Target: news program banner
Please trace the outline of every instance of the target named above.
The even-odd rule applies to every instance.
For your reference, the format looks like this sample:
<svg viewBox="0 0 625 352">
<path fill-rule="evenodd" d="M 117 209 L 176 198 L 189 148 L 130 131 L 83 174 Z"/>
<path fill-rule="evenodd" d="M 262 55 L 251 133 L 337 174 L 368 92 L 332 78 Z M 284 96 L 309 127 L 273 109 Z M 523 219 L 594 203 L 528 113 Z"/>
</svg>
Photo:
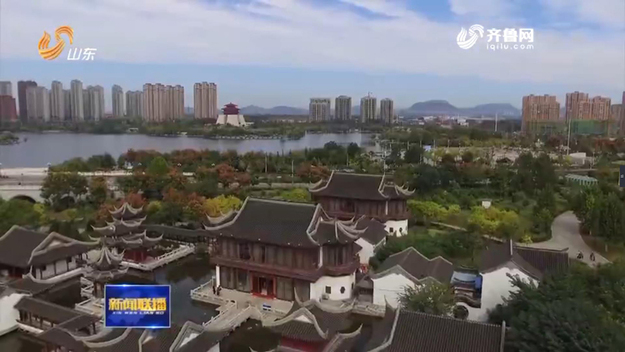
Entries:
<svg viewBox="0 0 625 352">
<path fill-rule="evenodd" d="M 121 284 L 119 285 L 105 285 L 105 327 L 110 328 L 169 328 L 171 324 L 170 289 L 170 285 L 139 285 Z"/>
</svg>

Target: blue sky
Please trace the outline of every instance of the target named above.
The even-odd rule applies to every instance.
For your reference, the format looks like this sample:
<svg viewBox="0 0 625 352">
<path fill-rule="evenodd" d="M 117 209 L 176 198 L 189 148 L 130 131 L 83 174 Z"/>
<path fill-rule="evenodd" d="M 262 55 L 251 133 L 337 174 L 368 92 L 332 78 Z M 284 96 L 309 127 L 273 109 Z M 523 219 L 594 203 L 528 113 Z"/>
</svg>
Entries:
<svg viewBox="0 0 625 352">
<path fill-rule="evenodd" d="M 107 92 L 107 104 L 110 108 L 110 87 L 117 83 L 127 90 L 138 90 L 146 83 L 182 84 L 185 88 L 185 105 L 192 106 L 192 84 L 201 81 L 218 83 L 220 105 L 231 101 L 243 105 L 307 107 L 309 97 L 333 97 L 343 94 L 352 96 L 356 102 L 370 91 L 379 98 L 392 97 L 399 108 L 430 99 L 445 99 L 458 106 L 469 106 L 485 103 L 510 103 L 520 108 L 522 95 L 554 93 L 563 105 L 565 92 L 580 90 L 596 95 L 606 95 L 618 103 L 625 85 L 625 2 L 621 0 L 230 0 L 52 0 L 44 1 L 2 0 L 0 11 L 0 80 L 32 79 L 49 87 L 52 80 L 61 80 L 67 87 L 72 79 L 80 79 L 87 85 L 101 84 Z M 466 50 L 459 48 L 456 38 L 462 27 L 480 24 L 487 28 L 534 28 L 533 50 L 487 50 L 487 38 L 479 38 L 474 46 Z M 71 25 L 74 30 L 74 47 L 93 47 L 98 49 L 94 62 L 74 62 L 65 60 L 67 51 L 54 61 L 44 61 L 38 54 L 36 45 L 44 30 L 51 33 L 60 25 Z"/>
</svg>

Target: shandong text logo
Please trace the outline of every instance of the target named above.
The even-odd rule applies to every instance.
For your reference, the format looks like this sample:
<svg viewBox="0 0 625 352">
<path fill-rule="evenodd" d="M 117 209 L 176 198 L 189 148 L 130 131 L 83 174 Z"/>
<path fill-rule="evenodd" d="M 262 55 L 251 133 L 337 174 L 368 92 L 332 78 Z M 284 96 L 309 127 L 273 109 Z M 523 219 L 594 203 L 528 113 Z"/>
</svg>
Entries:
<svg viewBox="0 0 625 352">
<path fill-rule="evenodd" d="M 38 43 L 38 50 L 41 57 L 46 60 L 53 60 L 60 56 L 65 47 L 66 43 L 61 35 L 66 35 L 69 40 L 69 44 L 72 45 L 74 34 L 73 29 L 69 26 L 60 26 L 54 31 L 55 41 L 54 46 L 50 47 L 51 35 L 45 31 Z M 97 49 L 95 48 L 69 48 L 68 53 L 67 60 L 79 60 L 90 61 L 94 60 Z"/>
<path fill-rule="evenodd" d="M 471 48 L 481 39 L 485 36 L 487 37 L 487 42 L 486 46 L 487 50 L 530 50 L 534 48 L 534 32 L 533 28 L 507 28 L 503 29 L 493 28 L 485 30 L 483 26 L 478 24 L 473 24 L 467 31 L 463 26 L 456 38 L 458 46 L 463 49 L 467 50 Z"/>
</svg>

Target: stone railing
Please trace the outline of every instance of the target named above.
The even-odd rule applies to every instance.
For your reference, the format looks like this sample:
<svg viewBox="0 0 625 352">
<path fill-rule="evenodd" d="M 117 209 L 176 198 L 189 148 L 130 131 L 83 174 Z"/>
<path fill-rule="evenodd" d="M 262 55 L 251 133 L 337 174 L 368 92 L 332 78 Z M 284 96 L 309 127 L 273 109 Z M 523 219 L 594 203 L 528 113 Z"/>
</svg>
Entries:
<svg viewBox="0 0 625 352">
<path fill-rule="evenodd" d="M 211 280 L 192 290 L 191 289 L 190 295 L 191 299 L 211 304 L 222 306 L 234 302 L 234 300 L 230 300 L 216 295 L 212 293 L 212 287 L 215 279 L 211 279 Z"/>
<path fill-rule="evenodd" d="M 179 259 L 193 253 L 194 251 L 194 247 L 190 245 L 184 245 L 170 252 L 168 252 L 157 257 L 148 263 L 137 263 L 125 261 L 123 263 L 129 267 L 135 269 L 143 271 L 151 271 L 161 266 L 169 263 Z"/>
<path fill-rule="evenodd" d="M 208 322 L 203 323 L 203 327 L 208 327 L 210 325 L 215 325 L 218 321 L 222 320 L 226 317 L 234 314 L 238 311 L 236 302 L 232 301 L 231 301 L 229 302 L 228 302 L 224 305 L 220 307 L 220 312 L 209 320 Z"/>
</svg>

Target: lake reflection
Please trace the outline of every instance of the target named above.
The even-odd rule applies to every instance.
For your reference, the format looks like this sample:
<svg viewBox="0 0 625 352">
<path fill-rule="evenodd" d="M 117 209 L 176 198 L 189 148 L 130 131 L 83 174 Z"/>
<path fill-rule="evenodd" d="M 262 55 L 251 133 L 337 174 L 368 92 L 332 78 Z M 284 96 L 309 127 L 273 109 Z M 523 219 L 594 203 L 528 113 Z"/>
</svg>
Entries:
<svg viewBox="0 0 625 352">
<path fill-rule="evenodd" d="M 125 134 L 121 135 L 103 135 L 60 133 L 19 133 L 20 143 L 15 145 L 0 146 L 0 162 L 4 168 L 9 167 L 46 167 L 47 163 L 58 164 L 70 159 L 78 157 L 87 158 L 93 155 L 109 153 L 116 159 L 129 149 L 142 150 L 155 150 L 161 152 L 170 152 L 174 150 L 191 149 L 201 150 L 206 149 L 221 151 L 235 150 L 240 153 L 245 153 L 251 151 L 260 151 L 272 153 L 287 153 L 292 150 L 302 150 L 306 148 L 321 148 L 328 142 L 333 141 L 338 144 L 345 145 L 356 143 L 363 147 L 370 144 L 371 138 L 369 134 L 354 133 L 342 134 L 308 134 L 298 140 L 213 140 L 204 138 L 188 137 L 158 137 L 142 135 Z"/>
</svg>

